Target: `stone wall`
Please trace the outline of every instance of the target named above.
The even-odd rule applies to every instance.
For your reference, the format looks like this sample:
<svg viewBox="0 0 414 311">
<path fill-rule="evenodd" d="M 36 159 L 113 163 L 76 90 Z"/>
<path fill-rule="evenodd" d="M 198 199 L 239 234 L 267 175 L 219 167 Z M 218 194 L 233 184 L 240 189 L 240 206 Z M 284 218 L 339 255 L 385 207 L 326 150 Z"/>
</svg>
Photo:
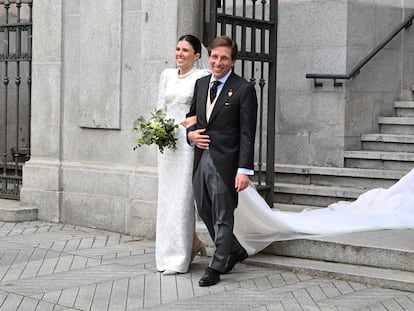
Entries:
<svg viewBox="0 0 414 311">
<path fill-rule="evenodd" d="M 156 211 L 157 175 L 156 148 L 144 146 L 134 151 L 132 126 L 136 118 L 153 110 L 156 101 L 159 74 L 164 68 L 175 66 L 174 55 L 176 40 L 183 33 L 198 31 L 198 1 L 165 1 L 61 0 L 47 1 L 37 0 L 34 12 L 33 72 L 32 141 L 32 159 L 24 166 L 24 184 L 21 194 L 21 206 L 30 205 L 38 207 L 40 219 L 90 226 L 139 235 L 154 236 L 154 228 Z"/>
<path fill-rule="evenodd" d="M 304 78 L 307 73 L 325 73 L 346 74 L 411 13 L 412 1 L 330 0 L 280 0 L 279 5 L 278 60 L 278 80 L 277 90 L 278 98 L 276 118 L 276 163 L 300 164 L 322 166 L 343 166 L 343 150 L 351 148 L 359 148 L 359 138 L 362 133 L 370 133 L 378 131 L 377 119 L 379 115 L 389 115 L 393 113 L 393 101 L 401 96 L 406 97 L 410 95 L 413 82 L 412 39 L 414 30 L 410 29 L 397 37 L 369 63 L 356 78 L 344 82 L 343 87 L 335 88 L 332 80 L 323 80 L 324 88 L 315 88 L 312 80 Z"/>
</svg>

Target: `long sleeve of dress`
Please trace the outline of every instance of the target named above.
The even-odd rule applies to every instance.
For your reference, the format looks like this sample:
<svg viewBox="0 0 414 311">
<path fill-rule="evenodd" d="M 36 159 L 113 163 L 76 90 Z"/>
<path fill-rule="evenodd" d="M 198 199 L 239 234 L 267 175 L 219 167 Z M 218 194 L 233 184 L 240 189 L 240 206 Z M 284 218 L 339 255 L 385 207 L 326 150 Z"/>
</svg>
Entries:
<svg viewBox="0 0 414 311">
<path fill-rule="evenodd" d="M 166 110 L 165 94 L 166 84 L 166 72 L 165 70 L 161 73 L 160 77 L 158 91 L 158 96 L 156 108 L 159 109 L 163 109 L 165 112 Z"/>
</svg>

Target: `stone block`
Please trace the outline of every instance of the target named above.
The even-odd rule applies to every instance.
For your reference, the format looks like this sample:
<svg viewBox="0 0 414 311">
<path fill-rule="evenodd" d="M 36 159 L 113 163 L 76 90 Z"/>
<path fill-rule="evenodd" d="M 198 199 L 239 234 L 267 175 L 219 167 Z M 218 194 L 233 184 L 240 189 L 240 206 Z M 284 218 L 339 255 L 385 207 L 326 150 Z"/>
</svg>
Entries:
<svg viewBox="0 0 414 311">
<path fill-rule="evenodd" d="M 284 48 L 278 49 L 277 84 L 278 92 L 293 91 L 315 90 L 314 85 L 314 80 L 305 78 L 307 73 L 320 73 L 343 74 L 345 73 L 346 63 L 346 49 L 341 47 L 337 48 Z M 324 83 L 323 91 L 330 90 L 335 90 L 332 80 L 318 80 L 318 82 Z"/>
<path fill-rule="evenodd" d="M 31 152 L 33 156 L 48 158 L 59 158 L 60 136 L 60 119 L 61 113 L 60 106 L 62 98 L 61 89 L 61 63 L 33 63 L 32 86 L 32 93 L 31 140 Z"/>
<path fill-rule="evenodd" d="M 284 134 L 276 134 L 275 141 L 275 162 L 279 164 L 309 164 L 309 134 L 307 133 L 288 134 L 282 133 Z"/>
<path fill-rule="evenodd" d="M 62 206 L 61 210 L 62 214 L 61 221 L 67 223 L 89 227 L 93 227 L 118 232 L 125 232 L 125 212 L 128 206 L 129 200 L 125 198 L 102 195 L 94 195 L 86 193 L 75 193 L 64 191 L 62 199 Z"/>
<path fill-rule="evenodd" d="M 376 26 L 375 24 L 376 32 L 376 44 L 378 44 L 391 34 L 396 28 L 398 26 L 404 21 L 403 12 L 401 8 L 392 7 L 376 6 Z M 402 38 L 402 31 L 397 36 L 390 41 L 384 48 L 389 49 L 401 50 Z"/>
<path fill-rule="evenodd" d="M 143 74 L 141 77 L 141 95 L 138 99 L 136 103 L 136 107 L 138 108 L 140 113 L 148 113 L 152 111 L 157 105 L 158 96 L 159 80 L 161 72 L 166 68 L 176 68 L 173 58 L 168 62 L 144 62 L 141 68 Z M 172 58 L 174 54 L 174 48 L 171 52 L 171 56 Z"/>
<path fill-rule="evenodd" d="M 284 2 L 280 3 L 279 8 L 278 35 L 278 47 L 332 47 L 345 46 L 347 38 L 346 28 L 347 22 L 347 5 L 346 1 L 302 1 L 298 2 Z"/>
<path fill-rule="evenodd" d="M 414 51 L 414 27 L 412 24 L 410 27 L 403 31 L 402 45 L 402 49 L 405 51 L 412 52 Z M 414 14 L 413 10 L 409 13 Z"/>
<path fill-rule="evenodd" d="M 90 163 L 70 163 L 65 162 L 62 167 L 62 186 L 65 192 L 76 193 L 86 193 L 90 195 L 101 196 L 121 197 L 128 198 L 129 190 L 129 171 L 117 165 L 110 165 Z"/>
<path fill-rule="evenodd" d="M 405 8 L 414 9 L 414 0 L 404 0 L 404 6 Z M 393 0 L 389 0 L 387 1 L 391 1 Z"/>
<path fill-rule="evenodd" d="M 375 46 L 376 42 L 376 13 L 375 6 L 359 1 L 347 1 L 349 7 L 347 19 L 347 45 L 349 48 L 354 47 L 360 47 L 358 48 L 366 47 L 371 49 Z"/>
<path fill-rule="evenodd" d="M 354 91 L 369 92 L 388 92 L 399 93 L 401 77 L 401 62 L 402 60 L 401 51 L 393 50 L 382 50 L 368 63 L 361 70 L 360 74 L 359 74 L 352 79 L 354 84 L 353 89 Z"/>
<path fill-rule="evenodd" d="M 63 11 L 66 16 L 80 15 L 80 6 L 81 0 L 64 0 L 63 3 Z"/>
<path fill-rule="evenodd" d="M 37 188 L 30 188 L 25 186 L 21 189 L 20 198 L 20 205 L 23 207 L 33 207 L 37 208 L 37 219 L 46 221 L 55 222 L 61 222 L 60 213 L 60 202 L 62 193 L 59 191 L 47 191 Z"/>
<path fill-rule="evenodd" d="M 124 12 L 129 12 L 138 11 L 142 10 L 142 1 L 130 0 L 124 0 L 122 3 L 124 10 Z"/>
<path fill-rule="evenodd" d="M 298 94 L 288 93 L 280 96 L 278 103 L 278 110 L 276 114 L 277 133 L 282 134 L 307 133 L 314 133 L 339 136 L 343 135 L 344 130 L 343 109 L 345 103 L 345 99 L 342 92 L 322 92 L 310 94 Z"/>
<path fill-rule="evenodd" d="M 141 26 L 143 35 L 141 39 L 142 45 L 141 56 L 143 61 L 148 62 L 154 62 L 169 60 L 174 60 L 174 54 L 177 37 L 178 13 L 177 1 L 145 1 L 142 6 L 143 22 Z M 167 54 L 170 50 L 171 55 Z M 173 27 L 170 25 L 176 25 Z"/>
<path fill-rule="evenodd" d="M 126 229 L 125 231 L 129 234 L 139 236 L 143 236 L 154 239 L 155 238 L 156 220 L 156 202 L 152 201 L 131 200 L 129 207 L 126 212 Z"/>
<path fill-rule="evenodd" d="M 80 52 L 80 89 L 79 93 L 80 99 L 80 116 L 79 125 L 86 128 L 120 129 L 120 91 L 121 53 L 122 7 L 117 1 L 103 0 L 85 0 L 80 2 L 80 43 L 81 47 Z"/>
<path fill-rule="evenodd" d="M 60 166 L 59 162 L 47 159 L 41 159 L 33 157 L 29 161 L 24 164 L 23 169 L 24 183 L 23 188 L 27 187 L 33 189 L 42 189 L 46 191 L 57 191 L 61 190 L 60 183 Z"/>
<path fill-rule="evenodd" d="M 202 1 L 198 0 L 194 0 L 190 1 L 186 0 L 177 0 L 177 7 L 179 8 L 177 11 L 177 30 L 178 36 L 185 34 L 192 34 L 197 36 L 201 40 L 203 39 L 200 35 L 200 25 L 199 8 Z"/>
<path fill-rule="evenodd" d="M 330 136 L 324 135 L 322 136 L 317 134 L 311 133 L 310 137 L 309 158 L 309 165 L 319 166 L 342 167 L 344 166 L 344 136 Z"/>
<path fill-rule="evenodd" d="M 138 167 L 140 169 L 129 175 L 129 196 L 132 200 L 143 201 L 157 201 L 158 181 L 157 173 L 157 169 L 153 167 Z"/>
<path fill-rule="evenodd" d="M 413 91 L 412 87 L 414 84 L 414 78 L 413 80 L 414 74 L 414 51 L 406 51 L 408 50 L 404 51 L 404 52 L 402 60 L 404 65 L 402 69 L 403 70 L 402 75 L 402 84 L 401 88 L 404 90 L 408 90 L 412 92 Z"/>
<path fill-rule="evenodd" d="M 32 47 L 33 53 L 33 63 L 42 62 L 61 62 L 62 28 L 62 4 L 63 0 L 56 0 L 54 1 L 42 1 L 36 4 L 36 9 L 33 9 L 33 20 L 35 21 L 33 24 L 33 33 L 37 35 L 33 37 Z"/>
</svg>

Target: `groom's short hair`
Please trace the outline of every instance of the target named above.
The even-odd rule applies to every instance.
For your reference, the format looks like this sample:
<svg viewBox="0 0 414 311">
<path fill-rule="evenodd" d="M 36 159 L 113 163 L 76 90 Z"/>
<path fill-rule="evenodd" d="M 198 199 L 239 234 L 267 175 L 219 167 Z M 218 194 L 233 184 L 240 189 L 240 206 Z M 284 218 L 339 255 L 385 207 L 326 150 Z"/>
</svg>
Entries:
<svg viewBox="0 0 414 311">
<path fill-rule="evenodd" d="M 237 54 L 238 50 L 237 43 L 227 36 L 220 36 L 213 39 L 213 40 L 209 46 L 208 51 L 209 55 L 211 54 L 211 50 L 213 49 L 221 46 L 230 48 L 232 52 L 231 53 L 232 60 L 236 60 L 237 58 Z"/>
</svg>

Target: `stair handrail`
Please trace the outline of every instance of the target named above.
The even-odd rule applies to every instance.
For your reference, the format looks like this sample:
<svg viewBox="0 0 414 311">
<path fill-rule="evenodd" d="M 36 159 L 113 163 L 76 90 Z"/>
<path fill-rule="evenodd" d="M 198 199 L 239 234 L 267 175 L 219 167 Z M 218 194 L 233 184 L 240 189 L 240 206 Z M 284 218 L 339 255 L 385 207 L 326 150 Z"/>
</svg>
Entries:
<svg viewBox="0 0 414 311">
<path fill-rule="evenodd" d="M 354 67 L 349 73 L 345 74 L 328 74 L 326 73 L 322 74 L 314 73 L 310 73 L 306 74 L 306 78 L 310 79 L 314 79 L 314 87 L 322 87 L 324 83 L 316 81 L 319 79 L 332 79 L 335 87 L 341 87 L 343 83 L 341 82 L 337 82 L 337 80 L 348 80 L 359 74 L 362 67 L 367 63 L 382 49 L 396 36 L 404 29 L 408 29 L 412 25 L 414 17 L 414 14 L 413 14 L 403 22 L 387 37 L 382 41 L 364 58 L 357 64 Z"/>
</svg>

